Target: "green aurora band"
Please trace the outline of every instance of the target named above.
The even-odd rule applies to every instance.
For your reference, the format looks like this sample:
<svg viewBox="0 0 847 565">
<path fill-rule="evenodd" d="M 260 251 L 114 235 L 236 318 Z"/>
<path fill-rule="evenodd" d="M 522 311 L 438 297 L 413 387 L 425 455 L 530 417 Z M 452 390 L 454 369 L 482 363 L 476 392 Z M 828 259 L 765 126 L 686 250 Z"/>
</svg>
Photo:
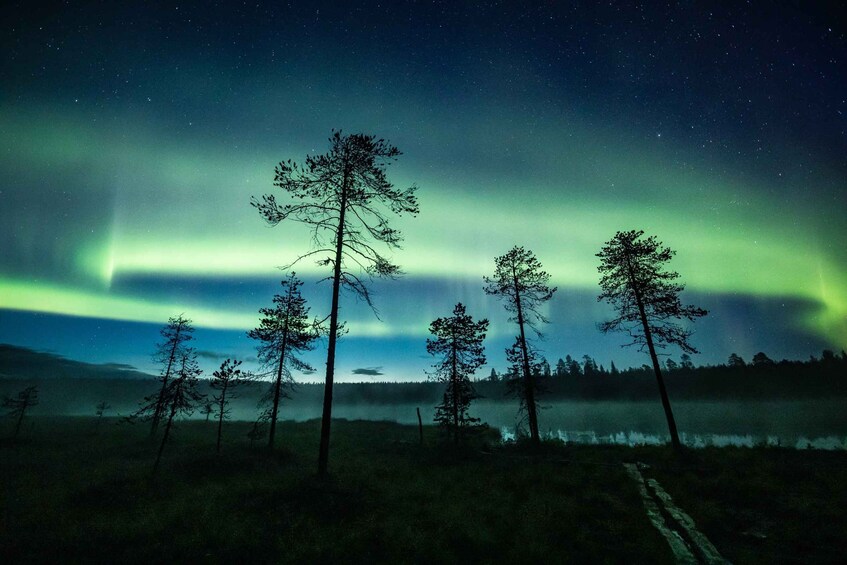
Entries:
<svg viewBox="0 0 847 565">
<path fill-rule="evenodd" d="M 637 228 L 656 235 L 678 253 L 673 264 L 691 291 L 805 299 L 819 305 L 816 313 L 808 318 L 786 321 L 843 348 L 847 340 L 847 272 L 837 226 L 812 209 L 770 203 L 756 181 L 681 163 L 664 153 L 662 149 L 615 144 L 611 134 L 587 127 L 575 128 L 570 118 L 568 137 L 557 136 L 558 124 L 534 133 L 533 145 L 518 135 L 503 141 L 487 141 L 485 153 L 520 161 L 519 175 L 424 163 L 398 139 L 389 138 L 407 152 L 390 173 L 396 185 L 419 184 L 422 213 L 418 218 L 397 221 L 407 238 L 403 250 L 394 255 L 409 277 L 479 280 L 492 269 L 493 258 L 517 243 L 535 251 L 559 287 L 596 290 L 596 251 L 616 230 Z M 59 197 L 64 171 L 80 171 L 100 206 L 97 226 L 68 220 L 73 229 L 28 233 L 15 240 L 20 249 L 45 249 L 61 234 L 64 258 L 46 258 L 38 275 L 5 263 L 0 274 L 0 308 L 157 323 L 185 307 L 138 296 L 117 295 L 110 290 L 112 279 L 124 275 L 274 277 L 276 266 L 286 264 L 309 247 L 309 234 L 299 224 L 268 230 L 248 203 L 250 196 L 270 192 L 273 165 L 282 158 L 300 160 L 307 152 L 324 148 L 318 139 L 314 147 L 266 143 L 234 151 L 215 141 L 171 139 L 143 126 L 132 115 L 107 127 L 76 117 L 31 107 L 26 111 L 1 110 L 0 123 L 5 141 L 0 162 L 6 171 L 39 171 L 45 201 Z M 245 330 L 255 324 L 255 313 L 220 307 L 211 299 L 192 307 L 191 316 L 199 326 Z M 400 324 L 357 321 L 357 330 L 368 335 L 425 334 L 428 321 L 414 319 Z M 22 210 L 21 222 L 44 223 L 37 209 Z M 319 271 L 306 261 L 296 269 L 308 275 Z M 838 178 L 822 171 L 822 183 L 838 183 Z"/>
</svg>

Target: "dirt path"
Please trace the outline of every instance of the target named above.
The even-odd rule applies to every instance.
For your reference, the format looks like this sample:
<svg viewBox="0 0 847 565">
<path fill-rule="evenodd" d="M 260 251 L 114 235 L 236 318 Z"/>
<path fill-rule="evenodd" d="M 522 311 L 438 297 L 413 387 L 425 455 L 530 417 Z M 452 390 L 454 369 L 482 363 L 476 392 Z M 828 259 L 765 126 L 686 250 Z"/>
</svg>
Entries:
<svg viewBox="0 0 847 565">
<path fill-rule="evenodd" d="M 644 480 L 637 464 L 624 463 L 627 473 L 637 484 L 647 514 L 651 522 L 667 541 L 678 564 L 725 564 L 729 563 L 718 551 L 705 535 L 698 530 L 692 518 L 673 503 L 672 498 L 655 479 Z"/>
</svg>

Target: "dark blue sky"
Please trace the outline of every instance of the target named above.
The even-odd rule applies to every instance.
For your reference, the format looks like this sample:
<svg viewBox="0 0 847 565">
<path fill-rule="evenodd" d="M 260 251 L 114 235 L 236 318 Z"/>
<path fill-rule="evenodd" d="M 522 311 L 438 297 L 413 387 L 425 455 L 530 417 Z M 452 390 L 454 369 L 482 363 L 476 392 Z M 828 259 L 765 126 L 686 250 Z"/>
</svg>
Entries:
<svg viewBox="0 0 847 565">
<path fill-rule="evenodd" d="M 505 365 L 502 350 L 513 334 L 498 304 L 483 295 L 481 277 L 493 272 L 493 259 L 517 243 L 534 250 L 560 289 L 550 306 L 547 357 L 590 354 L 605 363 L 642 364 L 638 352 L 619 349 L 620 338 L 600 335 L 595 326 L 608 313 L 596 301 L 596 251 L 618 229 L 645 229 L 679 252 L 673 264 L 688 284 L 686 300 L 712 310 L 694 335 L 700 362 L 722 362 L 733 350 L 748 358 L 761 349 L 773 357 L 801 357 L 847 346 L 847 264 L 844 191 L 847 168 L 844 18 L 835 6 L 775 6 L 771 3 L 646 5 L 577 3 L 321 3 L 162 3 L 138 5 L 70 2 L 10 5 L 0 38 L 0 133 L 0 341 L 54 350 L 79 359 L 134 363 L 147 368 L 158 326 L 182 311 L 197 322 L 197 348 L 213 354 L 251 355 L 244 331 L 256 323 L 256 309 L 269 303 L 281 275 L 275 268 L 309 247 L 308 234 L 297 225 L 268 229 L 249 205 L 250 196 L 270 192 L 275 162 L 325 150 L 332 127 L 385 136 L 405 153 L 390 172 L 396 185 L 418 184 L 422 214 L 399 222 L 407 244 L 393 256 L 408 274 L 402 281 L 378 287 L 382 322 L 360 305 L 343 304 L 351 330 L 338 362 L 343 375 L 362 367 L 383 367 L 386 379 L 421 376 L 427 325 L 461 299 L 472 316 L 492 318 L 489 358 L 498 369 Z M 328 288 L 306 283 L 314 313 L 326 312 Z M 298 268 L 309 282 L 320 277 L 316 266 Z"/>
</svg>

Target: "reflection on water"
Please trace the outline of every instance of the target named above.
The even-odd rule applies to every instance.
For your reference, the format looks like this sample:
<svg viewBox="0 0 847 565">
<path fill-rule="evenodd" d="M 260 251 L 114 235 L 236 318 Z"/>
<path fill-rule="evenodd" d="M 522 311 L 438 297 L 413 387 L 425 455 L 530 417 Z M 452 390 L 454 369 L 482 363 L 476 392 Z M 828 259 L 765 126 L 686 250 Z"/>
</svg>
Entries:
<svg viewBox="0 0 847 565">
<path fill-rule="evenodd" d="M 847 415 L 843 399 L 804 399 L 800 400 L 681 401 L 674 403 L 673 408 L 682 443 L 694 448 L 735 446 L 744 447 L 764 446 L 823 449 L 847 449 Z M 543 408 L 539 413 L 539 429 L 547 437 L 580 444 L 653 445 L 668 443 L 667 424 L 660 401 L 608 401 L 552 400 L 541 404 Z M 335 403 L 332 417 L 354 420 L 387 420 L 416 426 L 419 407 L 424 424 L 432 424 L 435 406 L 417 402 L 376 403 L 364 401 L 359 403 Z M 504 439 L 513 438 L 516 426 L 517 402 L 508 400 L 480 399 L 472 404 L 470 413 L 493 428 L 501 431 Z M 321 398 L 295 397 L 287 399 L 280 408 L 280 419 L 300 421 L 321 417 Z M 258 413 L 254 399 L 237 399 L 232 406 L 232 420 L 254 421 Z"/>
<path fill-rule="evenodd" d="M 793 447 L 797 449 L 847 450 L 847 437 L 830 436 L 811 438 L 800 436 L 793 441 L 784 441 L 778 436 L 763 436 L 724 434 L 694 434 L 680 433 L 680 441 L 685 445 L 692 448 L 719 447 L 745 447 L 749 448 L 761 446 L 776 447 Z M 593 431 L 573 431 L 557 430 L 553 432 L 549 431 L 544 435 L 544 439 L 561 441 L 565 443 L 588 445 L 620 445 L 632 447 L 639 446 L 652 446 L 670 443 L 670 437 L 632 431 L 607 434 L 599 434 Z M 507 442 L 515 441 L 516 435 L 515 430 L 503 425 L 500 429 L 502 441 Z"/>
<path fill-rule="evenodd" d="M 735 446 L 744 447 L 764 446 L 823 449 L 847 449 L 847 412 L 842 399 L 805 400 L 731 401 L 681 401 L 673 404 L 682 443 L 694 448 Z M 580 444 L 657 445 L 669 443 L 666 420 L 660 401 L 601 401 L 555 400 L 545 404 L 539 415 L 539 426 L 544 436 Z M 424 423 L 431 425 L 435 407 L 424 404 L 404 402 L 381 404 L 363 402 L 358 404 L 337 403 L 332 411 L 335 418 L 394 421 L 405 424 L 417 425 L 417 409 L 420 408 Z M 516 426 L 517 402 L 481 398 L 472 405 L 471 414 L 501 432 L 504 439 L 513 438 Z M 281 419 L 303 420 L 320 417 L 320 402 L 309 403 L 295 400 L 281 406 Z M 241 414 L 237 408 L 233 411 L 234 419 L 255 419 L 255 408 L 244 406 Z"/>
</svg>

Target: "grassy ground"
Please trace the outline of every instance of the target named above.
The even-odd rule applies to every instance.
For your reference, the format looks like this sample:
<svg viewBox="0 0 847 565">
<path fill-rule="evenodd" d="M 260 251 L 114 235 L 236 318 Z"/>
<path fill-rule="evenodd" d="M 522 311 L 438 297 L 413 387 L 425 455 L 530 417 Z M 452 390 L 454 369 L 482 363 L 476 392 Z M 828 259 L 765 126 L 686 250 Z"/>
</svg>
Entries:
<svg viewBox="0 0 847 565">
<path fill-rule="evenodd" d="M 699 528 L 725 556 L 735 563 L 844 563 L 847 558 L 847 520 L 844 513 L 847 500 L 847 454 L 843 452 L 779 449 L 711 448 L 690 452 L 683 462 L 658 452 L 652 455 L 653 467 L 644 474 L 656 478 L 674 498 L 676 503 L 695 519 Z"/>
<path fill-rule="evenodd" d="M 164 561 L 345 563 L 350 562 L 670 562 L 668 546 L 646 519 L 638 493 L 621 466 L 621 461 L 649 461 L 648 475 L 658 478 L 683 509 L 690 513 L 723 554 L 735 562 L 828 561 L 844 554 L 845 524 L 838 507 L 845 501 L 845 453 L 795 453 L 782 450 L 714 450 L 699 452 L 680 462 L 664 449 L 546 445 L 534 452 L 520 446 L 498 447 L 494 436 L 480 437 L 471 449 L 459 450 L 439 443 L 435 429 L 427 428 L 425 446 L 418 446 L 417 428 L 382 422 L 334 422 L 330 479 L 315 478 L 319 422 L 284 423 L 278 433 L 279 446 L 273 453 L 248 443 L 249 423 L 231 423 L 221 457 L 214 453 L 214 425 L 201 422 L 182 423 L 167 450 L 159 476 L 149 477 L 156 446 L 147 441 L 145 428 L 104 421 L 98 431 L 92 419 L 81 418 L 33 419 L 20 440 L 0 443 L 0 562 L 160 562 Z M 787 536 L 784 532 L 808 526 L 817 532 L 811 537 Z M 742 533 L 751 519 L 763 532 Z M 778 496 L 790 484 L 792 497 Z M 794 526 L 780 524 L 790 518 Z"/>
</svg>

